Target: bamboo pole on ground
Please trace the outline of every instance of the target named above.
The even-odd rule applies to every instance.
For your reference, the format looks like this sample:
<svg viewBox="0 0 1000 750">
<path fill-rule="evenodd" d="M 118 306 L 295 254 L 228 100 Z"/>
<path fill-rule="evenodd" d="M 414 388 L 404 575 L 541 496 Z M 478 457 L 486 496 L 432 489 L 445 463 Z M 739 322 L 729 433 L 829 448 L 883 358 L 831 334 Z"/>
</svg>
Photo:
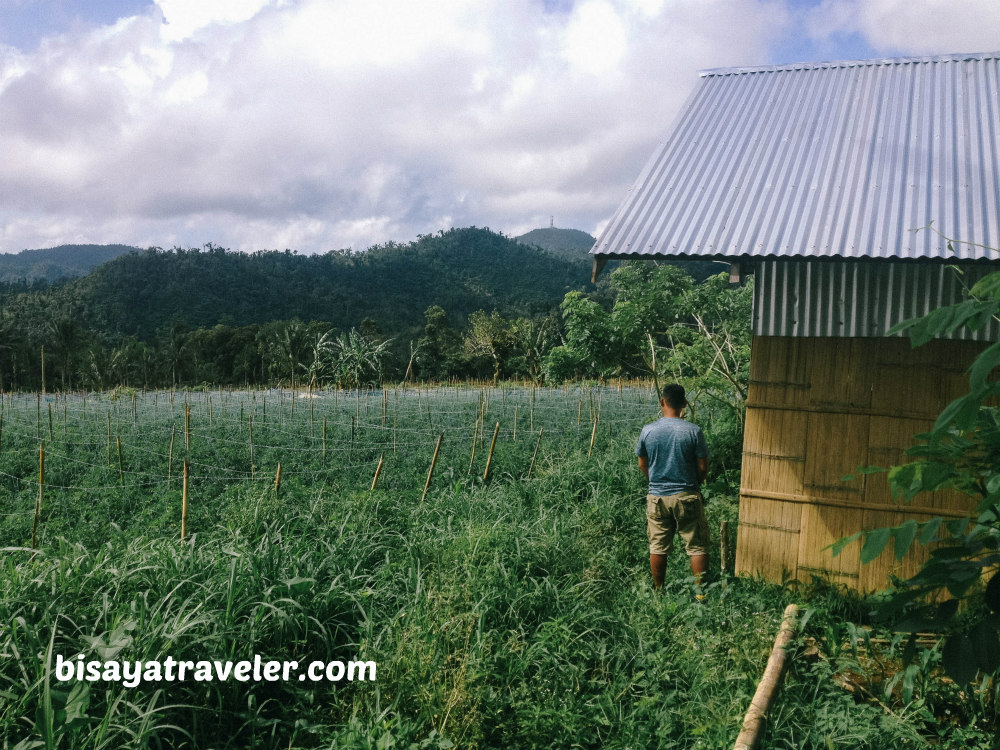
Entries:
<svg viewBox="0 0 1000 750">
<path fill-rule="evenodd" d="M 40 515 L 42 508 L 44 480 L 44 465 L 45 453 L 44 442 L 39 447 L 39 490 L 35 510 L 33 522 L 31 542 L 31 548 L 36 549 L 37 530 Z"/>
<path fill-rule="evenodd" d="M 181 527 L 180 536 L 181 542 L 184 542 L 186 537 L 186 525 L 188 506 L 189 465 L 186 458 L 183 465 L 182 492 Z"/>
<path fill-rule="evenodd" d="M 371 487 L 372 492 L 376 489 L 377 483 L 383 466 L 384 456 L 384 452 L 380 457 L 373 479 Z"/>
<path fill-rule="evenodd" d="M 795 633 L 795 621 L 798 611 L 797 604 L 790 604 L 785 608 L 780 628 L 776 638 L 763 675 L 744 720 L 742 729 L 734 746 L 734 750 L 753 750 L 760 741 L 768 711 L 782 679 L 787 657 L 787 648 Z"/>
<path fill-rule="evenodd" d="M 444 433 L 441 433 L 437 439 L 436 445 L 421 498 L 420 502 L 423 503 L 430 486 L 434 469 L 435 467 Z"/>
<path fill-rule="evenodd" d="M 492 459 L 497 439 L 500 423 L 497 421 L 492 438 L 487 460 L 483 476 L 483 480 L 484 482 L 488 481 L 489 477 Z"/>
</svg>

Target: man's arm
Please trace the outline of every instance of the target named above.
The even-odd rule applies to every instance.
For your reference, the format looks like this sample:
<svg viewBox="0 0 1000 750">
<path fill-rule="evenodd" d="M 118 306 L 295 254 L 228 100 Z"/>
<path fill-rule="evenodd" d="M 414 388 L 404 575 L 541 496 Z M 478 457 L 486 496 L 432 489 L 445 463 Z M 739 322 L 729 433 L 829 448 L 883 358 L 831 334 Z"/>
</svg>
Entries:
<svg viewBox="0 0 1000 750">
<path fill-rule="evenodd" d="M 697 473 L 699 484 L 704 482 L 708 471 L 708 458 L 706 457 L 702 458 L 700 456 L 697 460 Z"/>
<path fill-rule="evenodd" d="M 648 481 L 649 478 L 649 466 L 648 457 L 642 456 L 638 456 L 638 464 L 639 468 L 643 473 L 646 477 Z"/>
</svg>

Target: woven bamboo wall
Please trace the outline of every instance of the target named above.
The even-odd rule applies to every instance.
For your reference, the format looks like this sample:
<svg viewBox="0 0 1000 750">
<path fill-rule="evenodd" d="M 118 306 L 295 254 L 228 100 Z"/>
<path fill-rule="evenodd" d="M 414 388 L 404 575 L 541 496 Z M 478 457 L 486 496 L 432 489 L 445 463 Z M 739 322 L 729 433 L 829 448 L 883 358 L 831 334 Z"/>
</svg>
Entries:
<svg viewBox="0 0 1000 750">
<path fill-rule="evenodd" d="M 920 547 L 900 564 L 889 549 L 870 565 L 859 565 L 860 544 L 853 544 L 834 559 L 828 545 L 863 528 L 897 525 L 910 517 L 922 521 L 934 515 L 962 517 L 973 504 L 967 496 L 947 491 L 918 497 L 908 504 L 893 502 L 884 474 L 859 476 L 847 483 L 840 478 L 863 465 L 886 466 L 901 462 L 914 434 L 928 430 L 944 405 L 967 390 L 966 369 L 984 343 L 938 340 L 914 350 L 907 339 L 873 338 L 812 338 L 755 336 L 752 344 L 751 375 L 744 444 L 736 567 L 739 574 L 756 575 L 778 582 L 785 578 L 808 582 L 814 574 L 865 592 L 885 588 L 888 572 L 904 577 L 915 573 L 925 551 Z"/>
</svg>

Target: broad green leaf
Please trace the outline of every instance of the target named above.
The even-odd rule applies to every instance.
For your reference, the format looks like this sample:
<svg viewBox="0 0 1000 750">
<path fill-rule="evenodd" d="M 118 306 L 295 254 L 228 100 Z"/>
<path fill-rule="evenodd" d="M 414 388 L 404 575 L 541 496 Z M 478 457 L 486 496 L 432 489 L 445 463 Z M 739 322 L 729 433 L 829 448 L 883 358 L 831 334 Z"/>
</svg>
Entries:
<svg viewBox="0 0 1000 750">
<path fill-rule="evenodd" d="M 996 572 L 992 577 L 986 587 L 984 595 L 985 602 L 991 611 L 1000 613 L 1000 572 Z"/>
<path fill-rule="evenodd" d="M 865 534 L 864 530 L 847 537 L 836 540 L 831 546 L 833 556 L 837 557 L 847 546 L 855 541 Z"/>
<path fill-rule="evenodd" d="M 997 631 L 986 621 L 981 621 L 972 631 L 970 635 L 976 655 L 979 668 L 985 673 L 989 674 L 1000 670 L 1000 642 Z"/>
<path fill-rule="evenodd" d="M 940 517 L 934 517 L 924 524 L 919 536 L 919 542 L 922 544 L 927 544 L 934 540 L 944 519 Z"/>
<path fill-rule="evenodd" d="M 977 660 L 972 641 L 966 634 L 953 634 L 947 640 L 942 651 L 942 664 L 947 674 L 961 686 L 966 685 L 974 679 L 978 671 Z"/>
<path fill-rule="evenodd" d="M 992 345 L 978 354 L 969 370 L 970 386 L 973 390 L 979 390 L 985 387 L 989 376 L 995 368 L 1000 367 L 1000 341 Z"/>
<path fill-rule="evenodd" d="M 1000 271 L 995 271 L 988 274 L 975 283 L 970 291 L 972 296 L 982 298 L 993 298 L 1000 299 Z"/>
<path fill-rule="evenodd" d="M 951 599 L 940 603 L 937 608 L 935 618 L 939 626 L 945 624 L 958 611 L 959 601 L 956 599 Z"/>
<path fill-rule="evenodd" d="M 894 551 L 895 558 L 901 561 L 906 555 L 916 536 L 918 529 L 918 525 L 916 521 L 911 519 L 907 521 L 895 530 Z"/>
<path fill-rule="evenodd" d="M 867 533 L 861 552 L 860 557 L 861 563 L 866 564 L 870 562 L 879 556 L 885 547 L 891 536 L 892 528 L 880 528 Z"/>
</svg>

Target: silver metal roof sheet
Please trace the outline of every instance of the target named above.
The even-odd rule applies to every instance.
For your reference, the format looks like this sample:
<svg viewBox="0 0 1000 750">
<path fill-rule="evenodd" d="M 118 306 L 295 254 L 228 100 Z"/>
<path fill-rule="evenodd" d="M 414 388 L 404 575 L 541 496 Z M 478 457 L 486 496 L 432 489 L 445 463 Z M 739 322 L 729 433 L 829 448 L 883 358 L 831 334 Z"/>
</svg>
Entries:
<svg viewBox="0 0 1000 750">
<path fill-rule="evenodd" d="M 1000 257 L 987 248 L 1000 248 L 1000 53 L 706 70 L 666 141 L 661 144 L 592 250 L 598 260 L 609 257 L 735 257 L 880 258 L 970 260 Z M 950 252 L 942 235 L 961 241 Z"/>
</svg>

